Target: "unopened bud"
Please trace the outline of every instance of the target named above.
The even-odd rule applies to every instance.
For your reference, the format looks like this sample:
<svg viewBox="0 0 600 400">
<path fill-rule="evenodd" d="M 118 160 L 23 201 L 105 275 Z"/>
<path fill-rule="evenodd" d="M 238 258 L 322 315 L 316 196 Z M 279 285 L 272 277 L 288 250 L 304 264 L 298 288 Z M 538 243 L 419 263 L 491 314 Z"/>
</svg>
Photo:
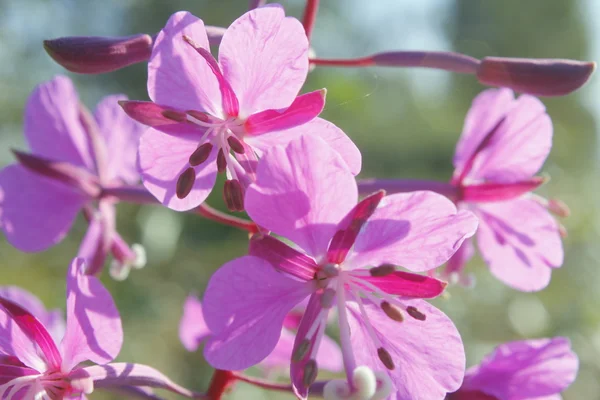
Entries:
<svg viewBox="0 0 600 400">
<path fill-rule="evenodd" d="M 179 199 L 183 199 L 188 196 L 192 189 L 195 181 L 196 175 L 194 168 L 189 167 L 180 175 L 177 181 L 176 186 L 176 194 Z"/>
<path fill-rule="evenodd" d="M 385 348 L 381 347 L 377 349 L 377 353 L 379 358 L 386 368 L 390 370 L 394 370 L 396 368 L 395 367 L 394 363 L 390 354 Z"/>
<path fill-rule="evenodd" d="M 484 84 L 493 86 L 508 87 L 518 92 L 527 93 L 539 96 L 559 96 L 568 94 L 576 90 L 585 84 L 595 69 L 595 63 L 558 59 L 532 59 L 516 58 L 486 57 L 481 62 L 476 74 L 479 81 Z"/>
<path fill-rule="evenodd" d="M 111 72 L 142 61 L 148 60 L 151 54 L 153 42 L 153 38 L 145 33 L 126 37 L 66 37 L 44 41 L 44 47 L 48 54 L 59 64 L 68 70 L 76 73 L 93 74 Z"/>
<path fill-rule="evenodd" d="M 241 185 L 238 180 L 228 180 L 224 182 L 223 195 L 224 201 L 230 211 L 244 211 L 244 193 Z"/>
<path fill-rule="evenodd" d="M 381 277 L 389 275 L 395 272 L 395 266 L 389 264 L 385 264 L 380 266 L 371 268 L 369 271 L 370 271 L 370 275 L 374 277 Z"/>
</svg>

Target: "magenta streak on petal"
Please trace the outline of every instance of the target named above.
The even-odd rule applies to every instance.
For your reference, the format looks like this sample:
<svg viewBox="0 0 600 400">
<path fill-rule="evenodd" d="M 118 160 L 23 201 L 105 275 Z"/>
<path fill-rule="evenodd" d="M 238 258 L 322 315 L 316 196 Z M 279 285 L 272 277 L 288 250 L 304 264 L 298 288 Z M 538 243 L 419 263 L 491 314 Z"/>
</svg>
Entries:
<svg viewBox="0 0 600 400">
<path fill-rule="evenodd" d="M 329 246 L 327 253 L 327 261 L 336 264 L 342 263 L 345 259 L 350 249 L 353 245 L 362 227 L 373 213 L 385 195 L 385 191 L 381 190 L 367 197 L 360 202 L 351 210 L 340 224 L 339 229 L 334 235 Z"/>
<path fill-rule="evenodd" d="M 26 367 L 22 367 L 11 365 L 6 365 L 0 364 L 0 386 L 16 378 L 24 376 L 39 374 L 39 372 L 31 368 Z"/>
<path fill-rule="evenodd" d="M 172 125 L 178 125 L 183 123 L 187 125 L 187 122 L 179 122 L 172 118 L 168 118 L 164 115 L 170 115 L 166 113 L 170 113 L 173 115 L 181 114 L 181 120 L 183 121 L 187 119 L 184 111 L 179 111 L 172 108 L 160 105 L 152 102 L 144 101 L 128 101 L 124 100 L 118 102 L 128 116 L 137 121 L 145 125 L 153 127 L 158 127 Z"/>
<path fill-rule="evenodd" d="M 250 240 L 249 250 L 249 254 L 263 259 L 271 263 L 276 269 L 287 273 L 303 280 L 308 281 L 313 279 L 318 269 L 316 262 L 310 257 L 294 249 L 272 236 L 256 235 Z"/>
<path fill-rule="evenodd" d="M 31 340 L 37 344 L 44 355 L 45 361 L 50 369 L 59 369 L 62 362 L 61 355 L 52 338 L 42 324 L 30 313 L 16 304 L 10 301 L 0 297 L 0 304 L 15 322 Z"/>
<path fill-rule="evenodd" d="M 440 280 L 426 276 L 402 271 L 397 271 L 392 274 L 383 277 L 361 276 L 356 283 L 360 285 L 360 280 L 363 280 L 375 286 L 386 293 L 405 297 L 418 298 L 434 298 L 441 294 L 444 290 L 447 284 Z"/>
<path fill-rule="evenodd" d="M 506 117 L 502 117 L 498 122 L 482 140 L 477 147 L 473 152 L 468 160 L 465 162 L 458 178 L 452 178 L 452 183 L 456 184 L 460 184 L 465 178 L 473 168 L 475 160 L 481 151 L 489 145 L 492 139 L 492 138 L 502 125 L 506 119 Z"/>
<path fill-rule="evenodd" d="M 190 37 L 183 35 L 183 39 L 195 49 L 205 60 L 218 81 L 220 90 L 222 95 L 222 103 L 224 111 L 228 116 L 237 117 L 239 113 L 239 103 L 234 91 L 229 83 L 223 75 L 217 62 L 209 51 L 196 44 Z"/>
<path fill-rule="evenodd" d="M 461 200 L 468 202 L 493 202 L 513 199 L 534 190 L 547 181 L 542 177 L 534 177 L 528 180 L 512 183 L 499 183 L 487 182 L 479 184 L 467 185 L 463 186 Z"/>
<path fill-rule="evenodd" d="M 296 97 L 290 106 L 284 109 L 271 109 L 259 112 L 250 116 L 246 121 L 244 126 L 247 133 L 253 135 L 258 135 L 266 133 L 288 129 L 298 126 L 310 121 L 319 115 L 325 106 L 326 89 L 321 89 Z"/>
</svg>

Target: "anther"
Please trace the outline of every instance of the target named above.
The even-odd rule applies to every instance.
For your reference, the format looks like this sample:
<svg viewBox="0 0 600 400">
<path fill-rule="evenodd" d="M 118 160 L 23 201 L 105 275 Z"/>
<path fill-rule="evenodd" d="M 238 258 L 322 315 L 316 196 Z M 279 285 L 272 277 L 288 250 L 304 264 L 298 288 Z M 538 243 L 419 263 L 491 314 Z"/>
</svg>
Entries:
<svg viewBox="0 0 600 400">
<path fill-rule="evenodd" d="M 196 175 L 194 169 L 191 167 L 189 167 L 180 175 L 177 181 L 176 186 L 176 194 L 179 199 L 182 199 L 188 196 L 191 191 L 192 190 Z"/>
<path fill-rule="evenodd" d="M 210 123 L 211 121 L 210 117 L 205 113 L 203 112 L 192 110 L 190 110 L 186 112 L 186 113 L 195 119 L 196 119 L 202 122 Z"/>
<path fill-rule="evenodd" d="M 304 339 L 299 345 L 293 353 L 292 356 L 292 361 L 295 362 L 300 362 L 306 355 L 310 347 L 310 340 L 306 339 Z"/>
<path fill-rule="evenodd" d="M 326 309 L 327 309 L 331 308 L 335 299 L 336 291 L 330 288 L 327 288 L 323 293 L 320 299 L 321 306 Z"/>
<path fill-rule="evenodd" d="M 390 370 L 394 370 L 396 368 L 395 367 L 394 363 L 390 354 L 385 348 L 381 347 L 377 349 L 377 353 L 379 358 L 386 368 Z"/>
<path fill-rule="evenodd" d="M 376 277 L 381 277 L 389 275 L 395 272 L 395 266 L 390 264 L 385 264 L 380 266 L 371 268 L 369 271 L 370 271 L 371 276 Z"/>
<path fill-rule="evenodd" d="M 231 149 L 235 152 L 239 154 L 243 154 L 245 153 L 245 149 L 243 145 L 239 139 L 237 137 L 233 136 L 228 136 L 227 141 Z"/>
<path fill-rule="evenodd" d="M 311 385 L 315 382 L 318 372 L 317 364 L 315 360 L 311 358 L 304 367 L 303 376 L 303 382 L 304 386 L 308 386 L 307 387 Z"/>
<path fill-rule="evenodd" d="M 238 180 L 228 180 L 224 182 L 223 195 L 224 201 L 230 211 L 244 211 L 244 205 L 243 190 L 241 185 Z"/>
<path fill-rule="evenodd" d="M 412 306 L 410 306 L 406 308 L 407 313 L 412 317 L 417 320 L 421 321 L 425 321 L 426 319 L 426 315 L 419 311 L 416 307 Z"/>
<path fill-rule="evenodd" d="M 548 207 L 549 211 L 560 217 L 565 218 L 569 216 L 570 214 L 570 210 L 568 206 L 562 201 L 558 199 L 552 199 L 548 200 Z"/>
<path fill-rule="evenodd" d="M 217 168 L 219 173 L 221 173 L 225 171 L 227 167 L 227 163 L 223 149 L 221 148 L 218 153 L 217 158 Z"/>
<path fill-rule="evenodd" d="M 161 112 L 162 116 L 170 120 L 177 122 L 186 122 L 187 118 L 185 114 L 177 111 L 171 110 L 165 110 Z"/>
<path fill-rule="evenodd" d="M 200 146 L 190 155 L 189 160 L 189 164 L 192 166 L 197 166 L 205 162 L 209 156 L 212 150 L 213 146 L 211 143 L 205 143 Z"/>
<path fill-rule="evenodd" d="M 400 309 L 386 301 L 384 301 L 380 304 L 381 308 L 388 317 L 393 320 L 398 322 L 402 322 L 404 319 L 403 315 Z"/>
</svg>

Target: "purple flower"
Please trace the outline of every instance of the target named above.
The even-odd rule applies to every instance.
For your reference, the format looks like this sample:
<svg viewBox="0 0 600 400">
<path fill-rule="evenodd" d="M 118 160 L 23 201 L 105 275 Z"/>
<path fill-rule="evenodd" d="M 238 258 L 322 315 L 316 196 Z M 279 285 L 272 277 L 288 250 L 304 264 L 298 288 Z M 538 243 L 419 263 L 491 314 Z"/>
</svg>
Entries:
<svg viewBox="0 0 600 400">
<path fill-rule="evenodd" d="M 472 210 L 481 220 L 477 235 L 477 245 L 493 275 L 515 289 L 526 291 L 540 290 L 549 284 L 552 269 L 562 266 L 563 252 L 559 224 L 548 211 L 558 204 L 529 193 L 545 181 L 535 175 L 542 166 L 551 148 L 552 142 L 552 124 L 543 104 L 535 97 L 523 95 L 516 99 L 510 89 L 491 89 L 483 92 L 475 100 L 466 118 L 463 133 L 457 145 L 454 161 L 455 170 L 452 182 L 457 188 L 459 195 L 457 203 L 459 208 Z M 472 244 L 468 240 L 450 261 L 445 274 L 461 273 L 464 264 L 473 254 Z"/>
<path fill-rule="evenodd" d="M 180 339 L 185 348 L 189 351 L 196 351 L 200 344 L 205 341 L 211 336 L 211 332 L 205 322 L 203 314 L 201 302 L 193 295 L 189 295 L 184 305 L 184 313 L 180 322 L 179 331 Z M 266 370 L 280 370 L 289 367 L 295 336 L 292 330 L 297 330 L 301 315 L 299 311 L 293 310 L 284 320 L 280 338 L 272 352 L 259 365 Z M 325 335 L 318 353 L 316 359 L 320 366 L 328 371 L 338 372 L 343 369 L 342 357 L 339 347 L 335 341 Z"/>
<path fill-rule="evenodd" d="M 296 335 L 291 366 L 292 383 L 298 396 L 306 398 L 309 387 L 316 377 L 318 366 L 315 358 L 321 342 L 330 310 L 337 307 L 343 358 L 350 390 L 361 390 L 355 382 L 370 381 L 369 396 L 393 388 L 398 399 L 421 398 L 440 398 L 460 385 L 464 371 L 464 353 L 460 336 L 451 321 L 441 312 L 420 299 L 435 297 L 443 291 L 445 283 L 429 277 L 395 270 L 396 264 L 417 272 L 429 270 L 447 261 L 465 239 L 474 234 L 478 220 L 468 211 L 458 212 L 452 202 L 432 192 L 420 192 L 383 197 L 383 192 L 377 192 L 358 203 L 357 187 L 353 175 L 340 155 L 318 137 L 304 136 L 283 147 L 274 147 L 258 163 L 256 183 L 249 187 L 246 197 L 246 211 L 257 224 L 295 243 L 295 248 L 272 236 L 258 235 L 251 240 L 250 255 L 228 262 L 215 273 L 209 282 L 204 299 L 204 318 L 213 335 L 207 342 L 204 352 L 206 360 L 216 368 L 233 370 L 246 368 L 263 360 L 277 344 L 285 318 L 294 307 L 308 297 L 309 301 Z"/>
<path fill-rule="evenodd" d="M 349 138 L 335 125 L 316 117 L 324 107 L 325 89 L 297 96 L 307 76 L 309 43 L 299 20 L 285 16 L 282 6 L 270 5 L 249 11 L 233 22 L 224 34 L 220 45 L 218 63 L 211 54 L 203 21 L 186 12 L 179 12 L 171 16 L 164 28 L 158 33 L 149 63 L 148 93 L 153 102 L 123 102 L 122 106 L 131 117 L 152 127 L 141 138 L 139 149 L 141 173 L 144 185 L 157 199 L 170 208 L 181 211 L 196 207 L 205 200 L 215 184 L 217 172 L 227 172 L 227 181 L 224 187 L 224 198 L 231 211 L 242 211 L 245 188 L 254 180 L 257 158 L 274 145 L 286 143 L 301 134 L 318 135 L 331 144 L 343 157 L 355 175 L 360 171 L 361 160 L 359 151 Z"/>
<path fill-rule="evenodd" d="M 578 357 L 571 351 L 569 339 L 562 337 L 558 337 L 550 339 L 540 339 L 510 342 L 499 346 L 478 365 L 471 368 L 467 371 L 463 384 L 458 391 L 449 395 L 447 400 L 561 400 L 560 393 L 564 390 L 575 380 L 578 368 Z"/>
<path fill-rule="evenodd" d="M 132 120 L 118 107 L 118 101 L 126 98 L 120 95 L 106 97 L 99 104 L 93 117 L 82 105 L 69 78 L 60 76 L 38 86 L 30 96 L 26 106 L 24 128 L 25 136 L 32 153 L 15 152 L 20 163 L 9 165 L 0 171 L 0 224 L 10 244 L 24 251 L 41 251 L 61 241 L 72 226 L 76 216 L 82 209 L 90 224 L 87 239 L 82 246 L 82 254 L 89 260 L 90 268 L 97 271 L 101 266 L 108 251 L 112 248 L 115 257 L 121 264 L 134 263 L 136 255 L 122 240 L 114 228 L 114 199 L 100 197 L 102 187 L 136 182 L 139 178 L 136 168 L 135 150 L 137 141 L 144 126 Z M 93 205 L 96 200 L 100 200 L 97 208 Z"/>
<path fill-rule="evenodd" d="M 145 365 L 120 363 L 110 363 L 120 351 L 123 340 L 122 326 L 119 314 L 111 296 L 98 279 L 87 274 L 83 259 L 77 258 L 72 261 L 67 277 L 67 320 L 62 341 L 50 334 L 57 327 L 54 313 L 47 313 L 39 300 L 29 293 L 17 288 L 0 288 L 0 398 L 9 400 L 32 399 L 86 399 L 85 394 L 91 393 L 95 386 L 106 388 L 120 388 L 126 390 L 136 390 L 136 386 L 164 388 L 190 397 L 192 393 L 174 384 L 159 372 Z"/>
</svg>

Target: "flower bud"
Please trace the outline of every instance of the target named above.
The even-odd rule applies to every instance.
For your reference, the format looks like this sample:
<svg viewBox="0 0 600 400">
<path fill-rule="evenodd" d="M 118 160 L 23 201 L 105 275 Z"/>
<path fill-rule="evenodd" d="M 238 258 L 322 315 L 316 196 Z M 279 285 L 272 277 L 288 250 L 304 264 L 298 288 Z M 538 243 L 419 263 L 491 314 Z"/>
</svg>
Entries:
<svg viewBox="0 0 600 400">
<path fill-rule="evenodd" d="M 44 47 L 47 52 L 56 62 L 72 72 L 87 74 L 94 74 L 111 72 L 142 61 L 148 60 L 152 51 L 153 39 L 149 34 L 138 34 L 133 36 L 121 37 L 66 37 L 44 41 Z"/>
</svg>

